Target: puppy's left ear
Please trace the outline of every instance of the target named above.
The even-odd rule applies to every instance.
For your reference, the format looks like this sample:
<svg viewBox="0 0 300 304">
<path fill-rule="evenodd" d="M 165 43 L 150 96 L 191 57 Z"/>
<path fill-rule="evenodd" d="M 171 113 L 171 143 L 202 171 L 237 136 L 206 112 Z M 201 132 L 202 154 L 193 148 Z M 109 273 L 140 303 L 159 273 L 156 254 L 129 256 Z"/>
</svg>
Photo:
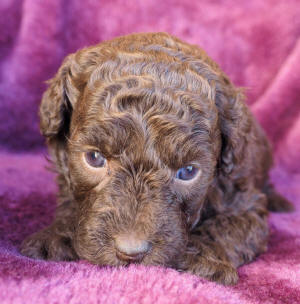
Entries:
<svg viewBox="0 0 300 304">
<path fill-rule="evenodd" d="M 220 182 L 223 190 L 224 187 L 232 187 L 229 189 L 225 189 L 225 192 L 231 193 L 233 184 L 241 188 L 247 179 L 243 178 L 249 175 L 249 165 L 247 169 L 249 162 L 249 153 L 247 146 L 252 139 L 250 139 L 253 120 L 251 115 L 244 102 L 244 96 L 242 90 L 235 88 L 231 83 L 227 77 L 220 72 L 221 75 L 218 75 L 218 80 L 215 84 L 215 96 L 214 103 L 216 107 L 218 118 L 218 134 L 221 138 L 221 145 L 215 148 L 218 156 L 217 163 L 216 179 L 209 190 L 207 195 L 207 199 L 204 204 L 208 204 L 205 212 L 211 213 L 213 209 L 218 209 L 222 210 L 222 205 L 218 206 L 219 199 L 215 197 L 219 195 Z M 202 213 L 202 205 L 197 205 L 189 207 L 188 215 L 189 213 L 188 224 L 193 228 L 198 222 L 201 216 L 206 219 L 206 214 Z"/>
<path fill-rule="evenodd" d="M 74 82 L 74 72 L 75 62 L 72 55 L 67 56 L 54 78 L 48 81 L 49 85 L 42 98 L 39 114 L 40 116 L 40 128 L 41 132 L 46 138 L 53 139 L 63 138 L 64 136 L 68 134 L 71 115 L 79 95 L 79 91 Z"/>
<path fill-rule="evenodd" d="M 250 152 L 248 148 L 249 143 L 253 141 L 255 122 L 252 115 L 244 102 L 244 95 L 241 89 L 235 88 L 230 82 L 226 76 L 222 76 L 220 81 L 216 87 L 216 97 L 215 101 L 218 109 L 219 121 L 219 126 L 221 133 L 222 144 L 219 164 L 220 173 L 227 178 L 234 180 L 239 184 L 239 180 L 242 183 L 249 173 L 247 169 L 247 164 L 249 161 L 249 154 Z"/>
</svg>

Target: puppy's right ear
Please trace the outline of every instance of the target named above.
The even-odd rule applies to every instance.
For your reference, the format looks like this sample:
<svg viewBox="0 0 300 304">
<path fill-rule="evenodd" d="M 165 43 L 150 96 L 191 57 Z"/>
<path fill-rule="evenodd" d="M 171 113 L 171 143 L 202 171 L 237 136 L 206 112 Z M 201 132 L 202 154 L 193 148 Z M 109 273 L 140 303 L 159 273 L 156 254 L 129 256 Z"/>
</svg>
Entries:
<svg viewBox="0 0 300 304">
<path fill-rule="evenodd" d="M 40 131 L 45 137 L 50 139 L 59 138 L 65 138 L 69 131 L 69 128 L 72 111 L 79 96 L 79 92 L 74 83 L 74 72 L 75 63 L 73 54 L 70 54 L 64 61 L 54 78 L 48 81 L 49 86 L 42 98 L 39 114 L 40 116 Z"/>
</svg>

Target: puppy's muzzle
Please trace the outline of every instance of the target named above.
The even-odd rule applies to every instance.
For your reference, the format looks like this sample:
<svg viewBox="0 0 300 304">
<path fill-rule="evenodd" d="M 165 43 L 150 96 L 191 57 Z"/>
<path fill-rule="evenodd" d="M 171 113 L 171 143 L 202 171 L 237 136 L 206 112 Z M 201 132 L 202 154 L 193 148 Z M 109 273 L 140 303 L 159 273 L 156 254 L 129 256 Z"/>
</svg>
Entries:
<svg viewBox="0 0 300 304">
<path fill-rule="evenodd" d="M 145 256 L 150 250 L 152 246 L 151 243 L 145 240 L 140 239 L 133 235 L 123 235 L 115 238 L 116 255 L 118 259 L 130 263 L 138 263 L 142 261 Z"/>
</svg>

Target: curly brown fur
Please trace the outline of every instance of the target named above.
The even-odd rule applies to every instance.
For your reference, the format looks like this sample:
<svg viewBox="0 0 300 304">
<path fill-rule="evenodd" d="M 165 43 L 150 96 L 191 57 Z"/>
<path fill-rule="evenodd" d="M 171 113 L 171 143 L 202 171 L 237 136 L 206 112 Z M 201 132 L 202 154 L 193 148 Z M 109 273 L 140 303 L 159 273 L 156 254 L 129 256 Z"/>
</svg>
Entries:
<svg viewBox="0 0 300 304">
<path fill-rule="evenodd" d="M 237 267 L 252 260 L 267 249 L 268 230 L 267 219 L 267 205 L 288 209 L 288 203 L 274 191 L 268 180 L 268 174 L 272 161 L 269 145 L 263 132 L 253 118 L 243 101 L 243 95 L 203 50 L 183 42 L 165 33 L 131 34 L 78 51 L 66 58 L 43 97 L 40 109 L 41 132 L 47 139 L 49 150 L 58 172 L 59 196 L 56 217 L 52 225 L 23 241 L 21 252 L 29 257 L 56 260 L 86 259 L 100 265 L 125 265 L 129 263 L 119 259 L 116 250 L 116 239 L 122 237 L 147 241 L 152 247 L 139 262 L 146 265 L 165 265 L 225 284 L 232 284 L 238 281 Z M 107 160 L 106 167 L 99 169 L 91 168 L 84 162 L 83 153 L 91 149 L 99 151 Z M 188 183 L 175 178 L 176 170 L 189 164 L 196 164 L 201 170 L 201 174 L 194 180 Z"/>
</svg>

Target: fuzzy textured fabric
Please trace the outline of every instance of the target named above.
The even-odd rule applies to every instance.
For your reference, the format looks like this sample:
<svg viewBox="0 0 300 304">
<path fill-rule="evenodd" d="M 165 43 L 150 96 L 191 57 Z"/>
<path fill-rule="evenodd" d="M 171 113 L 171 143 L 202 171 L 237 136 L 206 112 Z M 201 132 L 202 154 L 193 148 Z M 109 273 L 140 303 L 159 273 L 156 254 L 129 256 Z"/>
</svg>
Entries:
<svg viewBox="0 0 300 304">
<path fill-rule="evenodd" d="M 208 1 L 189 2 L 184 0 L 102 1 L 69 1 L 5 0 L 0 2 L 0 213 L 0 303 L 215 303 L 300 303 L 300 72 L 300 6 L 298 0 Z M 33 260 L 21 256 L 18 249 L 21 242 L 26 236 L 50 223 L 54 215 L 56 189 L 52 173 L 46 170 L 47 163 L 44 156 L 43 140 L 38 131 L 37 109 L 45 86 L 44 81 L 52 77 L 65 55 L 82 47 L 124 34 L 144 31 L 166 31 L 188 42 L 197 44 L 204 48 L 238 86 L 246 87 L 249 105 L 264 128 L 273 144 L 276 162 L 272 175 L 276 188 L 296 206 L 295 212 L 283 214 L 277 213 L 270 216 L 271 235 L 268 252 L 262 255 L 254 262 L 239 269 L 240 280 L 236 286 L 226 287 L 211 283 L 188 274 L 180 274 L 174 270 L 155 267 L 133 266 L 120 269 L 99 267 L 85 262 L 49 262 Z"/>
</svg>

